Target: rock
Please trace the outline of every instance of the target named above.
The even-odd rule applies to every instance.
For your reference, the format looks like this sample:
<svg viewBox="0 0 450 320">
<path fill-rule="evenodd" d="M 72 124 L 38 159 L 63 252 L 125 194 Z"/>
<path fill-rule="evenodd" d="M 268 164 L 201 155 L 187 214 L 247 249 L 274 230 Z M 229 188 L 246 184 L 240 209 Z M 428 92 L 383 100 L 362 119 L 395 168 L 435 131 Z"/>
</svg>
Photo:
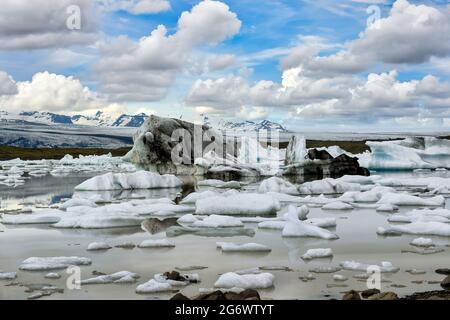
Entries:
<svg viewBox="0 0 450 320">
<path fill-rule="evenodd" d="M 374 295 L 380 293 L 380 291 L 381 290 L 373 288 L 375 289 L 368 289 L 361 292 L 361 296 L 366 299 L 370 298 L 369 297 Z"/>
<path fill-rule="evenodd" d="M 102 272 L 101 272 L 94 270 L 93 272 L 92 270 L 92 275 L 97 276 L 103 276 L 107 274 Z"/>
<path fill-rule="evenodd" d="M 175 294 L 172 298 L 169 299 L 172 300 L 190 300 L 189 298 L 180 293 Z"/>
<path fill-rule="evenodd" d="M 207 294 L 203 294 L 198 296 L 193 299 L 196 300 L 261 300 L 259 293 L 255 290 L 251 289 L 247 289 L 239 293 L 233 292 L 227 292 L 223 293 L 222 291 L 218 290 Z"/>
<path fill-rule="evenodd" d="M 172 272 L 167 272 L 163 273 L 163 276 L 166 277 L 167 280 L 180 281 L 186 281 L 186 279 L 182 276 L 181 276 L 179 272 L 175 271 L 170 271 Z"/>
<path fill-rule="evenodd" d="M 407 296 L 401 299 L 408 300 L 450 300 L 450 291 L 447 291 L 444 290 L 440 291 L 430 291 L 417 293 Z"/>
<path fill-rule="evenodd" d="M 361 300 L 360 294 L 356 291 L 354 290 L 348 291 L 350 292 L 345 293 L 342 299 L 343 300 Z"/>
<path fill-rule="evenodd" d="M 115 246 L 116 248 L 129 249 L 133 249 L 137 246 L 133 243 L 130 243 L 126 242 L 128 243 L 123 243 Z"/>
<path fill-rule="evenodd" d="M 370 176 L 369 170 L 360 166 L 357 157 L 351 157 L 345 154 L 342 154 L 337 157 L 331 160 L 331 163 L 329 168 L 330 176 L 333 178 L 337 178 L 341 177 L 345 175 L 355 175 Z"/>
<path fill-rule="evenodd" d="M 124 158 L 124 160 L 137 164 L 146 165 L 153 168 L 160 173 L 165 173 L 180 174 L 180 167 L 185 173 L 196 174 L 199 167 L 194 165 L 195 159 L 202 157 L 203 150 L 208 146 L 212 144 L 216 145 L 216 150 L 223 149 L 225 154 L 228 154 L 227 145 L 230 148 L 235 145 L 231 143 L 227 144 L 223 142 L 223 135 L 205 125 L 198 125 L 177 119 L 159 117 L 152 114 L 136 132 L 133 138 L 134 142 L 134 146 Z M 230 152 L 233 157 L 236 156 L 235 152 Z M 174 161 L 173 156 L 176 157 L 176 161 Z M 200 148 L 197 146 L 200 142 Z"/>
<path fill-rule="evenodd" d="M 446 275 L 450 275 L 450 269 L 448 268 L 438 268 L 440 269 L 436 269 L 435 272 L 438 274 Z"/>
<path fill-rule="evenodd" d="M 308 150 L 308 158 L 311 160 L 330 160 L 334 157 L 325 150 L 323 150 L 311 149 L 312 150 Z"/>
<path fill-rule="evenodd" d="M 368 298 L 370 300 L 397 300 L 398 298 L 397 294 L 393 292 L 384 292 L 382 293 L 378 293 L 373 295 Z"/>
<path fill-rule="evenodd" d="M 440 286 L 446 290 L 450 290 L 450 275 L 448 275 L 441 283 L 440 285 L 442 285 Z"/>
</svg>

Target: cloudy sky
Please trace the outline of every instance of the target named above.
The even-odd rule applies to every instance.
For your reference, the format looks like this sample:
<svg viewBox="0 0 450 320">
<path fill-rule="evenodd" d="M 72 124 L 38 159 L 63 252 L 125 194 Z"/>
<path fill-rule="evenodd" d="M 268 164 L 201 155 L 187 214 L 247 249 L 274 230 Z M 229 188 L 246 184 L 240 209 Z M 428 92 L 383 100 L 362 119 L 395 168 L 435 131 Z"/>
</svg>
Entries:
<svg viewBox="0 0 450 320">
<path fill-rule="evenodd" d="M 224 0 L 220 1 L 204 0 L 2 0 L 0 11 L 0 110 L 14 112 L 38 110 L 69 114 L 79 113 L 91 114 L 101 109 L 112 114 L 145 112 L 197 121 L 205 114 L 214 120 L 275 120 L 294 130 L 450 130 L 450 6 L 448 1 L 382 0 Z"/>
</svg>

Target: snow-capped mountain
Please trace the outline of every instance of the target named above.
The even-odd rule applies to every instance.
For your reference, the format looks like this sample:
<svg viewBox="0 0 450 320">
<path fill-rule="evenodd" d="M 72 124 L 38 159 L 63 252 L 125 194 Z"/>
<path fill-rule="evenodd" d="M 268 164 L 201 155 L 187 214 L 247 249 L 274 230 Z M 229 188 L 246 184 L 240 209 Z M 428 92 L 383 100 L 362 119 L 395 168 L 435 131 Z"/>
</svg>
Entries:
<svg viewBox="0 0 450 320">
<path fill-rule="evenodd" d="M 49 125 L 73 125 L 90 126 L 113 127 L 140 127 L 148 117 L 147 115 L 143 113 L 136 115 L 131 115 L 123 114 L 116 118 L 103 112 L 99 111 L 93 116 L 77 115 L 70 116 L 66 115 L 57 114 L 49 112 L 41 112 L 37 111 L 29 112 L 22 112 L 18 114 L 15 114 L 0 110 L 0 122 L 21 123 L 27 123 Z"/>
<path fill-rule="evenodd" d="M 245 132 L 266 130 L 269 131 L 273 130 L 281 132 L 285 132 L 289 131 L 281 125 L 277 123 L 267 120 L 262 120 L 258 122 L 250 121 L 235 122 L 229 121 L 220 121 L 216 127 L 217 129 L 224 130 L 233 130 Z"/>
</svg>

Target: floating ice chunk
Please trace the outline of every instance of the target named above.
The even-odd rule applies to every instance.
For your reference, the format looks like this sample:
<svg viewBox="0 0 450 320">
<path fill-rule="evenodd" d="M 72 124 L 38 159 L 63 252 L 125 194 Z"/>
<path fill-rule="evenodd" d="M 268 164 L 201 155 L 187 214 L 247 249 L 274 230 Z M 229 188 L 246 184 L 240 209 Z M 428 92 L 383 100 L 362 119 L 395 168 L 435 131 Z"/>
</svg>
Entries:
<svg viewBox="0 0 450 320">
<path fill-rule="evenodd" d="M 360 184 L 346 182 L 335 179 L 330 178 L 326 178 L 326 179 L 308 182 L 304 183 L 298 187 L 298 191 L 302 194 L 338 194 L 343 193 L 349 191 L 361 191 L 362 189 Z"/>
<path fill-rule="evenodd" d="M 148 239 L 150 240 L 145 240 L 138 245 L 139 248 L 154 248 L 175 247 L 175 243 L 174 242 L 167 239 L 158 239 L 154 240 L 152 239 Z"/>
<path fill-rule="evenodd" d="M 414 222 L 404 225 L 392 225 L 384 232 L 394 232 L 410 234 L 425 235 L 432 235 L 450 237 L 450 224 L 440 222 L 436 222 L 430 221 L 428 222 L 418 221 Z"/>
<path fill-rule="evenodd" d="M 19 268 L 20 270 L 33 271 L 38 271 L 64 269 L 68 267 L 73 265 L 78 266 L 82 266 L 89 265 L 92 263 L 91 259 L 82 257 L 77 257 L 31 257 L 23 261 Z"/>
<path fill-rule="evenodd" d="M 301 220 L 306 220 L 309 212 L 309 210 L 308 206 L 304 205 L 297 207 L 293 205 L 289 205 L 287 208 L 287 212 L 283 215 L 286 220 L 288 216 L 292 214 L 293 216 L 296 215 L 297 215 L 298 219 Z"/>
<path fill-rule="evenodd" d="M 282 237 L 316 237 L 326 239 L 338 239 L 339 237 L 335 234 L 327 230 L 310 224 L 299 220 L 297 214 L 294 212 L 289 212 L 286 216 L 287 222 L 285 226 L 282 231 Z"/>
<path fill-rule="evenodd" d="M 10 225 L 33 224 L 51 224 L 60 221 L 62 211 L 50 209 L 51 210 L 47 210 L 41 211 L 31 214 L 8 215 L 4 215 L 1 221 L 3 224 Z"/>
<path fill-rule="evenodd" d="M 96 277 L 91 278 L 84 280 L 81 281 L 81 285 L 98 284 L 123 283 L 121 284 L 134 283 L 135 283 L 139 276 L 138 274 L 127 271 L 121 271 L 108 275 L 103 275 Z"/>
<path fill-rule="evenodd" d="M 152 279 L 147 282 L 138 286 L 136 289 L 136 293 L 140 294 L 164 292 L 173 291 L 174 289 L 169 283 L 159 282 L 153 279 Z"/>
<path fill-rule="evenodd" d="M 180 224 L 191 224 L 199 220 L 197 217 L 192 214 L 187 214 L 177 219 L 177 222 Z"/>
<path fill-rule="evenodd" d="M 232 287 L 247 289 L 263 289 L 272 287 L 274 283 L 274 275 L 270 273 L 249 274 L 240 275 L 231 271 L 220 276 L 218 280 L 214 284 L 215 287 L 226 288 L 234 288 Z"/>
<path fill-rule="evenodd" d="M 334 276 L 333 274 L 333 279 L 334 281 L 343 282 L 348 280 L 348 277 L 344 276 L 345 275 L 336 274 Z"/>
<path fill-rule="evenodd" d="M 61 209 L 66 209 L 72 207 L 78 206 L 97 207 L 97 204 L 94 202 L 90 200 L 81 198 L 73 198 L 65 202 L 58 207 Z"/>
<path fill-rule="evenodd" d="M 237 181 L 230 181 L 226 182 L 221 180 L 211 179 L 207 180 L 200 181 L 198 182 L 198 186 L 208 186 L 217 188 L 221 188 L 240 189 L 241 187 L 241 183 Z"/>
<path fill-rule="evenodd" d="M 58 273 L 49 273 L 44 276 L 47 279 L 60 279 L 61 277 L 62 276 Z"/>
<path fill-rule="evenodd" d="M 108 244 L 104 242 L 92 242 L 94 243 L 90 243 L 87 248 L 88 251 L 93 251 L 106 250 L 111 249 L 111 246 Z"/>
<path fill-rule="evenodd" d="M 305 222 L 321 228 L 329 228 L 336 227 L 337 223 L 336 218 L 312 218 L 305 220 Z"/>
<path fill-rule="evenodd" d="M 324 258 L 333 257 L 333 253 L 331 248 L 318 248 L 316 249 L 308 249 L 307 251 L 301 258 L 305 260 L 309 260 L 319 258 Z"/>
<path fill-rule="evenodd" d="M 258 228 L 261 229 L 268 229 L 279 230 L 283 230 L 287 222 L 285 221 L 263 221 L 259 223 L 258 224 Z"/>
<path fill-rule="evenodd" d="M 337 202 L 332 202 L 324 205 L 322 208 L 324 210 L 352 210 L 353 208 L 353 206 L 347 203 L 336 201 Z"/>
<path fill-rule="evenodd" d="M 196 201 L 200 199 L 204 199 L 222 195 L 218 192 L 213 191 L 209 190 L 205 190 L 207 191 L 199 192 L 195 192 L 190 194 L 184 198 L 181 202 L 181 204 L 188 204 L 195 203 Z"/>
<path fill-rule="evenodd" d="M 309 272 L 316 273 L 333 273 L 343 270 L 339 267 L 333 266 L 321 266 L 309 270 Z"/>
<path fill-rule="evenodd" d="M 109 173 L 94 177 L 86 181 L 75 187 L 75 190 L 80 191 L 114 190 L 133 189 L 147 189 L 170 188 L 178 187 L 182 185 L 182 181 L 174 175 L 160 175 L 157 173 L 146 171 L 140 171 L 132 173 L 116 173 L 118 174 Z"/>
<path fill-rule="evenodd" d="M 247 193 L 239 193 L 239 194 L 228 196 L 218 196 L 197 200 L 196 205 L 196 214 L 208 214 L 243 215 L 254 215 L 275 214 L 280 208 L 280 203 L 270 196 L 261 194 Z"/>
<path fill-rule="evenodd" d="M 399 210 L 400 209 L 396 206 L 389 204 L 383 204 L 379 206 L 376 209 L 377 212 L 394 212 Z"/>
<path fill-rule="evenodd" d="M 260 187 L 259 185 L 258 192 L 260 193 L 264 193 L 273 192 L 285 194 L 296 195 L 298 194 L 297 188 L 291 183 L 281 178 L 277 177 L 271 177 L 261 182 Z"/>
<path fill-rule="evenodd" d="M 128 213 L 113 212 L 109 212 L 103 206 L 102 210 L 98 211 L 88 214 L 78 215 L 76 214 L 68 216 L 63 216 L 60 221 L 52 225 L 52 227 L 59 228 L 71 228 L 94 229 L 125 227 L 140 226 L 144 218 L 138 217 L 133 216 Z"/>
<path fill-rule="evenodd" d="M 397 231 L 393 230 L 390 228 L 378 227 L 376 233 L 381 236 L 398 236 L 402 235 L 402 232 Z"/>
<path fill-rule="evenodd" d="M 0 272 L 0 280 L 13 280 L 17 278 L 17 273 L 15 272 Z"/>
<path fill-rule="evenodd" d="M 199 220 L 195 221 L 192 225 L 192 227 L 203 227 L 212 228 L 233 227 L 240 227 L 244 226 L 240 219 L 233 217 L 229 216 L 217 215 L 212 215 L 207 217 L 203 220 Z"/>
<path fill-rule="evenodd" d="M 305 200 L 307 198 L 298 197 L 300 196 L 295 196 L 287 194 L 275 192 L 268 192 L 266 194 L 281 202 L 301 203 L 305 203 L 309 201 Z"/>
<path fill-rule="evenodd" d="M 370 189 L 371 190 L 361 192 L 355 191 L 351 191 L 344 193 L 341 197 L 341 199 L 348 199 L 353 201 L 351 202 L 360 202 L 364 203 L 369 202 L 375 202 L 379 201 L 384 193 L 394 193 L 397 191 L 396 190 L 390 187 L 382 186 L 376 186 Z"/>
<path fill-rule="evenodd" d="M 362 271 L 367 272 L 373 267 L 378 267 L 382 273 L 394 273 L 400 270 L 398 269 L 400 268 L 392 266 L 392 263 L 386 261 L 382 262 L 380 266 L 376 265 L 367 264 L 355 261 L 343 261 L 339 264 L 343 269 L 355 271 Z"/>
<path fill-rule="evenodd" d="M 241 244 L 229 242 L 225 242 L 223 243 L 218 243 L 217 245 L 222 251 L 223 252 L 270 252 L 271 250 L 270 248 L 264 245 L 256 243 L 247 243 Z"/>
<path fill-rule="evenodd" d="M 434 243 L 432 239 L 428 238 L 418 237 L 420 238 L 413 239 L 410 243 L 411 245 L 421 247 L 429 247 L 434 246 Z"/>
<path fill-rule="evenodd" d="M 442 196 L 437 196 L 430 198 L 422 198 L 415 196 L 407 194 L 401 193 L 385 193 L 377 203 L 378 204 L 387 204 L 401 206 L 442 206 L 445 202 L 445 198 Z"/>
</svg>

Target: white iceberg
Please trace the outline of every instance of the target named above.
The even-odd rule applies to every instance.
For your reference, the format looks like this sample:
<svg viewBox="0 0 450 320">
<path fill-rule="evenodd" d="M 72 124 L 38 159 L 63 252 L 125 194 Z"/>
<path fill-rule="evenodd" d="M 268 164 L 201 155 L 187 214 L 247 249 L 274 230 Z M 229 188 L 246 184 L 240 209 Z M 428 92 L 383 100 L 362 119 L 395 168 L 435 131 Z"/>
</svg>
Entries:
<svg viewBox="0 0 450 320">
<path fill-rule="evenodd" d="M 309 260 L 319 258 L 326 258 L 333 257 L 333 252 L 331 248 L 318 248 L 314 249 L 308 249 L 305 254 L 303 254 L 301 258 L 305 260 Z"/>
<path fill-rule="evenodd" d="M 17 278 L 17 273 L 15 272 L 0 272 L 0 280 L 13 280 Z"/>
<path fill-rule="evenodd" d="M 428 238 L 418 237 L 420 238 L 413 239 L 410 243 L 411 245 L 421 247 L 429 247 L 434 246 L 434 243 L 432 239 Z"/>
<path fill-rule="evenodd" d="M 104 242 L 92 242 L 94 243 L 90 243 L 87 248 L 88 251 L 92 251 L 107 250 L 113 248 L 110 245 Z"/>
<path fill-rule="evenodd" d="M 141 242 L 138 246 L 140 248 L 170 248 L 175 247 L 175 243 L 174 242 L 167 239 L 158 239 L 154 240 L 152 239 L 148 239 L 150 240 L 145 240 Z"/>
<path fill-rule="evenodd" d="M 408 194 L 402 193 L 385 193 L 377 203 L 378 204 L 386 204 L 400 206 L 443 206 L 445 202 L 445 198 L 441 195 L 429 198 L 423 198 L 416 196 Z"/>
<path fill-rule="evenodd" d="M 297 195 L 298 193 L 296 186 L 295 186 L 291 183 L 281 178 L 277 177 L 271 177 L 261 182 L 260 187 L 259 185 L 258 192 L 260 193 L 264 193 L 273 192 L 293 195 Z"/>
<path fill-rule="evenodd" d="M 382 265 L 373 265 L 359 262 L 350 260 L 351 261 L 341 261 L 340 265 L 343 269 L 355 271 L 362 271 L 367 272 L 372 268 L 377 267 L 375 268 L 379 268 L 380 272 L 385 273 L 394 273 L 400 270 L 399 269 L 398 267 L 394 267 L 391 262 L 389 262 L 385 261 L 380 264 Z"/>
<path fill-rule="evenodd" d="M 280 208 L 280 203 L 276 200 L 269 196 L 261 194 L 247 193 L 239 193 L 239 194 L 228 196 L 218 196 L 197 200 L 195 214 L 206 215 L 214 214 L 221 215 L 219 214 L 228 215 L 268 215 L 276 213 Z"/>
<path fill-rule="evenodd" d="M 224 252 L 270 252 L 271 250 L 270 248 L 264 245 L 256 243 L 245 243 L 241 244 L 229 242 L 219 242 L 221 243 L 217 243 L 217 247 L 221 249 L 223 253 Z"/>
<path fill-rule="evenodd" d="M 310 194 L 308 195 L 317 194 L 341 194 L 348 191 L 361 191 L 362 189 L 360 184 L 356 183 L 352 183 L 338 180 L 339 179 L 326 178 L 326 179 L 308 182 L 304 183 L 298 187 L 298 191 L 302 194 Z"/>
<path fill-rule="evenodd" d="M 127 271 L 121 271 L 112 274 L 99 276 L 83 280 L 81 280 L 81 285 L 98 284 L 108 284 L 112 283 L 121 284 L 135 283 L 139 276 L 138 274 Z"/>
<path fill-rule="evenodd" d="M 228 227 L 243 227 L 244 225 L 241 221 L 240 219 L 234 217 L 221 215 L 211 215 L 202 220 L 198 220 L 193 222 L 191 226 L 194 227 L 219 228 Z"/>
<path fill-rule="evenodd" d="M 133 189 L 148 189 L 171 188 L 182 186 L 182 181 L 174 175 L 160 175 L 157 173 L 146 171 L 139 171 L 132 173 L 109 173 L 91 178 L 75 187 L 75 190 L 80 191 L 118 190 Z"/>
<path fill-rule="evenodd" d="M 218 280 L 215 282 L 214 287 L 225 288 L 231 288 L 256 289 L 263 289 L 273 287 L 274 281 L 274 275 L 270 273 L 249 274 L 240 275 L 231 271 L 220 276 Z"/>
<path fill-rule="evenodd" d="M 92 263 L 91 259 L 83 257 L 65 257 L 31 257 L 27 259 L 22 262 L 19 268 L 20 270 L 31 271 L 38 271 L 51 270 L 64 269 L 70 266 L 84 266 L 89 265 Z"/>
<path fill-rule="evenodd" d="M 352 210 L 353 208 L 353 206 L 347 203 L 346 203 L 338 201 L 334 202 L 331 202 L 327 204 L 326 204 L 321 208 L 324 210 Z"/>
<path fill-rule="evenodd" d="M 337 235 L 327 230 L 299 220 L 297 214 L 294 212 L 289 212 L 286 216 L 287 222 L 282 231 L 282 237 L 314 237 L 326 239 L 330 240 L 339 238 Z"/>
</svg>

